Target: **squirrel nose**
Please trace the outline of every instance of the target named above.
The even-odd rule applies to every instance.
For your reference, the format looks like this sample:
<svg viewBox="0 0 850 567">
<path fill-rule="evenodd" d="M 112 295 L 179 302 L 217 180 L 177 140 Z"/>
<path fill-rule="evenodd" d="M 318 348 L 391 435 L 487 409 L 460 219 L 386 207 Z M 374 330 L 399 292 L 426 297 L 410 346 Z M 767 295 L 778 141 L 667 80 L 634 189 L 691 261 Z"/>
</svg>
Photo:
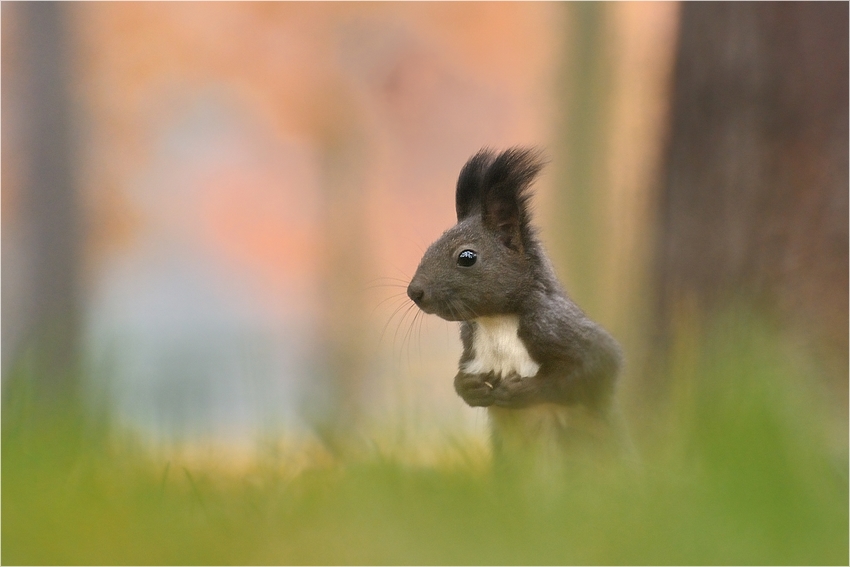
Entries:
<svg viewBox="0 0 850 567">
<path fill-rule="evenodd" d="M 414 285 L 412 282 L 407 289 L 407 293 L 411 300 L 418 304 L 424 297 L 425 291 L 418 285 Z"/>
</svg>

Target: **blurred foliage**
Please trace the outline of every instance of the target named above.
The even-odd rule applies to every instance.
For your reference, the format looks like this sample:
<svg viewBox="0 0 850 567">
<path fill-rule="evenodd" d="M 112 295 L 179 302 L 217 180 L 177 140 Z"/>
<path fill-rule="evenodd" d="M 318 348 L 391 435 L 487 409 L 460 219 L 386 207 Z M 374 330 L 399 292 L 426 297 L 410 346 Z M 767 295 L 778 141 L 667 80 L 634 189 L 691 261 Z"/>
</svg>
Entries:
<svg viewBox="0 0 850 567">
<path fill-rule="evenodd" d="M 258 459 L 249 473 L 235 475 L 223 468 L 178 465 L 176 461 L 159 461 L 102 425 L 94 427 L 73 416 L 57 414 L 54 420 L 28 420 L 24 392 L 5 391 L 2 438 L 2 563 L 7 564 L 815 564 L 848 563 L 848 455 L 831 452 L 825 443 L 816 400 L 804 388 L 808 366 L 789 355 L 781 340 L 758 322 L 738 315 L 715 321 L 709 328 L 683 323 L 667 369 L 677 378 L 663 439 L 643 440 L 641 465 L 576 467 L 559 483 L 493 473 L 473 457 L 464 465 L 415 466 L 376 456 L 314 466 L 295 474 L 287 459 Z"/>
</svg>

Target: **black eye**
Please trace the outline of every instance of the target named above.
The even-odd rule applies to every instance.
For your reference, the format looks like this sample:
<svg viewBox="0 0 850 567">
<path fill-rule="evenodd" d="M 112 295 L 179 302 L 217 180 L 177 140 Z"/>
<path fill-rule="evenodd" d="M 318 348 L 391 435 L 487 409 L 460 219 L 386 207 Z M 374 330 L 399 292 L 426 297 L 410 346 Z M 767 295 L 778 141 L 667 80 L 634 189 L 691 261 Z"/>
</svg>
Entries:
<svg viewBox="0 0 850 567">
<path fill-rule="evenodd" d="M 458 256 L 457 260 L 457 264 L 462 267 L 469 267 L 473 265 L 477 260 L 477 254 L 475 251 L 467 249 L 462 251 Z"/>
</svg>

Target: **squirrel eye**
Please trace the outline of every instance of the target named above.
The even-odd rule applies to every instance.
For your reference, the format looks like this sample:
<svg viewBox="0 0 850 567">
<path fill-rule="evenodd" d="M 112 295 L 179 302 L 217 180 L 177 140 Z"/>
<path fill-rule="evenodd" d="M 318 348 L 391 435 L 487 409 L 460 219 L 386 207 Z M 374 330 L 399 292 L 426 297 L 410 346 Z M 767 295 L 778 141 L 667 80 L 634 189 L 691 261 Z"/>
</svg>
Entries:
<svg viewBox="0 0 850 567">
<path fill-rule="evenodd" d="M 477 252 L 468 249 L 461 251 L 457 259 L 457 264 L 462 267 L 469 267 L 473 265 L 477 260 Z"/>
</svg>

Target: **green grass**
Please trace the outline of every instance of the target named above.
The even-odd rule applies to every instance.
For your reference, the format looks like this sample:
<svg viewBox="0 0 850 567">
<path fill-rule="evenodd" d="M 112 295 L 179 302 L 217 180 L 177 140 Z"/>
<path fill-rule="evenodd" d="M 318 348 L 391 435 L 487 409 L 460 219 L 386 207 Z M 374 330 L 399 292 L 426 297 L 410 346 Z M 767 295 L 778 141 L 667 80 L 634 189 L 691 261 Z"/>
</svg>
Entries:
<svg viewBox="0 0 850 567">
<path fill-rule="evenodd" d="M 25 420 L 15 411 L 4 411 L 2 458 L 2 563 L 15 564 L 848 564 L 848 490 L 846 453 L 835 455 L 824 443 L 817 404 L 802 386 L 806 370 L 785 356 L 778 340 L 757 326 L 731 324 L 678 350 L 671 368 L 678 380 L 665 438 L 645 443 L 643 466 L 576 469 L 556 485 L 492 474 L 487 467 L 453 464 L 414 467 L 393 459 L 364 457 L 321 464 L 296 474 L 283 461 L 261 461 L 240 475 L 213 467 L 158 460 L 108 435 L 94 435 L 73 419 Z"/>
</svg>

